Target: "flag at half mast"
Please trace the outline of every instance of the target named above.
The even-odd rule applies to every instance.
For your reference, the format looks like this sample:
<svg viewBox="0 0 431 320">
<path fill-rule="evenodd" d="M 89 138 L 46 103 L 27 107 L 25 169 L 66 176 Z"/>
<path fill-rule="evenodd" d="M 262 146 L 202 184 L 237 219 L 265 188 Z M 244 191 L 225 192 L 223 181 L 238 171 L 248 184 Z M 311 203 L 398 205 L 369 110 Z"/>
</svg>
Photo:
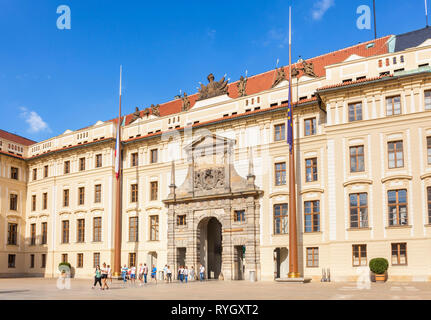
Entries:
<svg viewBox="0 0 431 320">
<path fill-rule="evenodd" d="M 119 178 L 120 168 L 120 149 L 121 137 L 120 133 L 121 125 L 121 106 L 122 86 L 122 66 L 120 66 L 120 77 L 119 98 L 119 117 L 117 123 L 116 145 L 115 152 L 115 172 L 117 180 Z"/>
</svg>

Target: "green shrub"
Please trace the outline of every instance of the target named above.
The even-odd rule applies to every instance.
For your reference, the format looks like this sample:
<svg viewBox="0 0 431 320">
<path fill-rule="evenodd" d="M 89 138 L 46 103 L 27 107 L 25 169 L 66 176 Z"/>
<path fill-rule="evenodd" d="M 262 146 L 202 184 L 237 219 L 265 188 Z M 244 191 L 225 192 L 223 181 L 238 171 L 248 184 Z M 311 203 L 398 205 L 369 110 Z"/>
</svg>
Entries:
<svg viewBox="0 0 431 320">
<path fill-rule="evenodd" d="M 369 264 L 370 270 L 376 274 L 385 274 L 386 270 L 387 271 L 389 264 L 386 258 L 375 258 L 371 260 L 370 260 Z"/>
<path fill-rule="evenodd" d="M 71 269 L 71 264 L 67 262 L 61 262 L 58 267 L 60 272 L 65 271 L 69 271 L 70 273 Z"/>
</svg>

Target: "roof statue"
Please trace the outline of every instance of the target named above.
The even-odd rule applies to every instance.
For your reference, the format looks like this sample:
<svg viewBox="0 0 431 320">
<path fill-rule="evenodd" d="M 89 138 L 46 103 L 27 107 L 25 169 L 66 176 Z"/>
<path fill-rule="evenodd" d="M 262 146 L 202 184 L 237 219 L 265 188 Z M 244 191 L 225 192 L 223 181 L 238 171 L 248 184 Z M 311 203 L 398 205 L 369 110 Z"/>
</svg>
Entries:
<svg viewBox="0 0 431 320">
<path fill-rule="evenodd" d="M 280 67 L 277 71 L 276 77 L 272 85 L 272 88 L 276 87 L 279 84 L 283 81 L 286 80 L 286 75 L 284 69 L 284 67 Z"/>
<path fill-rule="evenodd" d="M 241 76 L 239 81 L 237 85 L 238 89 L 238 93 L 239 97 L 243 97 L 247 95 L 246 93 L 247 79 L 242 76 Z"/>
<path fill-rule="evenodd" d="M 317 76 L 314 71 L 314 66 L 312 62 L 308 63 L 306 61 L 302 61 L 303 67 L 298 69 L 303 71 L 305 75 L 312 77 L 317 77 Z"/>
<path fill-rule="evenodd" d="M 155 107 L 154 104 L 152 104 L 151 107 L 152 115 L 159 117 L 160 117 L 159 105 L 158 103 Z"/>
<path fill-rule="evenodd" d="M 293 67 L 291 70 L 291 76 L 294 78 L 299 76 L 299 71 L 302 69 L 300 68 L 298 69 L 297 67 Z"/>
<path fill-rule="evenodd" d="M 225 77 L 218 81 L 214 81 L 215 77 L 212 73 L 207 77 L 209 83 L 208 83 L 207 87 L 202 84 L 201 83 L 201 88 L 199 90 L 199 94 L 198 101 L 222 95 L 228 94 L 228 80 L 225 80 Z"/>
<path fill-rule="evenodd" d="M 182 104 L 182 111 L 188 111 L 190 108 L 191 104 L 189 99 L 187 93 L 184 92 L 184 96 L 182 98 L 181 96 Z"/>
<path fill-rule="evenodd" d="M 140 111 L 138 107 L 136 107 L 135 111 L 132 116 L 130 123 L 132 123 L 138 119 L 140 119 L 141 118 Z"/>
</svg>

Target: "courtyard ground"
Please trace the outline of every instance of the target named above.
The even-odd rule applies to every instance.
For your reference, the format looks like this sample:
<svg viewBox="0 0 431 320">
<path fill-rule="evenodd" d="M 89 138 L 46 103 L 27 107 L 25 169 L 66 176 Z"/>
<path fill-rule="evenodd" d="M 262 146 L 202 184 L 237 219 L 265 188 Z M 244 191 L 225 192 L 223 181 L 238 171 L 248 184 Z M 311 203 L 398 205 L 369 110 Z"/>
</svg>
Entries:
<svg viewBox="0 0 431 320">
<path fill-rule="evenodd" d="M 347 283 L 327 283 L 313 282 L 306 284 L 279 283 L 271 282 L 225 281 L 213 281 L 166 284 L 160 281 L 156 284 L 150 283 L 141 287 L 128 284 L 124 285 L 121 281 L 114 280 L 110 290 L 91 289 L 92 280 L 76 279 L 70 279 L 70 289 L 58 289 L 57 279 L 27 278 L 18 279 L 0 279 L 0 300 L 101 300 L 219 300 L 352 300 L 431 300 L 431 283 L 423 282 L 401 282 L 371 283 L 369 288 L 358 287 L 355 282 Z"/>
</svg>

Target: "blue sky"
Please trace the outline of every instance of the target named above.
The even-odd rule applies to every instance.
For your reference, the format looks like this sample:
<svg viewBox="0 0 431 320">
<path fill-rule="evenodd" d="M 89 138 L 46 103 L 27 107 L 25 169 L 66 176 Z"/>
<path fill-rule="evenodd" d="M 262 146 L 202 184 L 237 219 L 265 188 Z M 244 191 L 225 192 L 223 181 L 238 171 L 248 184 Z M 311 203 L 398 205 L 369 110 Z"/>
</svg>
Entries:
<svg viewBox="0 0 431 320">
<path fill-rule="evenodd" d="M 261 73 L 274 68 L 278 57 L 282 66 L 288 64 L 288 6 L 293 3 L 293 61 L 297 60 L 300 55 L 306 59 L 374 38 L 374 30 L 359 30 L 356 26 L 358 5 L 372 5 L 372 0 L 281 0 L 155 1 L 37 0 L 0 0 L 0 128 L 39 141 L 62 133 L 67 129 L 73 130 L 116 117 L 118 108 L 119 65 L 123 64 L 123 110 L 131 114 L 136 106 L 141 108 L 171 100 L 180 90 L 193 94 L 200 82 L 206 82 L 206 76 L 212 72 L 218 79 L 224 75 L 235 81 L 248 70 L 248 76 Z M 424 0 L 377 0 L 378 36 L 408 32 L 425 26 Z M 56 25 L 59 15 L 56 11 L 61 4 L 71 8 L 71 30 L 59 30 Z"/>
</svg>

